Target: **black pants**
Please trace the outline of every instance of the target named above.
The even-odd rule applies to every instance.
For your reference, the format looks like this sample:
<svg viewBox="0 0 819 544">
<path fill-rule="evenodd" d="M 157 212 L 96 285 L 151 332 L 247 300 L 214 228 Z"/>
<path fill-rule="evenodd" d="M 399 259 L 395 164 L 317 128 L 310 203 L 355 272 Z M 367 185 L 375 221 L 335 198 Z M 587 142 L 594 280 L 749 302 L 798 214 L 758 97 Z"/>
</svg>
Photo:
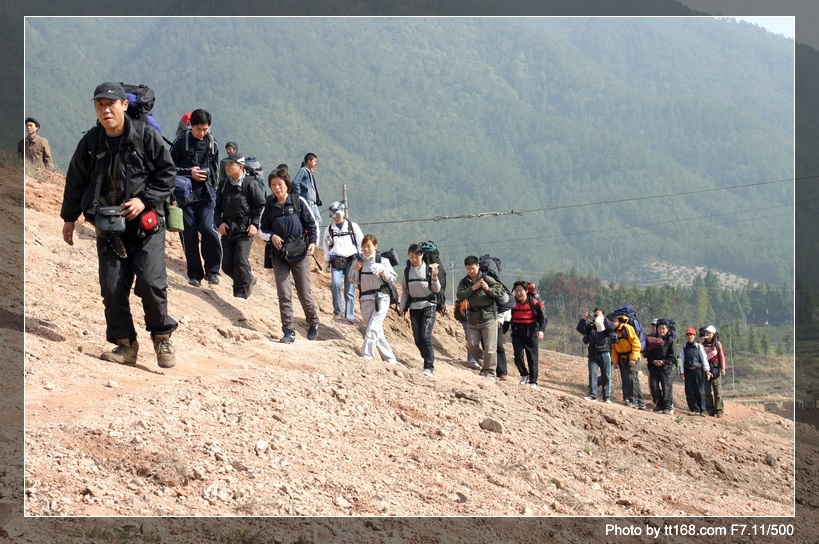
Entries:
<svg viewBox="0 0 819 544">
<path fill-rule="evenodd" d="M 187 275 L 189 279 L 202 281 L 206 276 L 219 274 L 222 252 L 219 233 L 214 225 L 215 200 L 207 199 L 187 204 L 183 209 L 184 230 L 181 234 L 187 266 Z M 201 236 L 201 253 L 200 250 L 200 234 Z"/>
<path fill-rule="evenodd" d="M 496 373 L 497 377 L 506 376 L 508 373 L 506 352 L 503 341 L 504 339 L 504 335 L 502 329 L 504 325 L 500 324 L 498 325 L 497 342 L 497 368 Z"/>
<path fill-rule="evenodd" d="M 430 306 L 422 309 L 410 309 L 409 311 L 415 345 L 419 350 L 420 354 L 423 359 L 423 369 L 434 369 L 434 352 L 432 332 L 436 319 L 437 306 Z"/>
<path fill-rule="evenodd" d="M 706 411 L 705 378 L 706 378 L 705 371 L 701 368 L 689 368 L 684 370 L 684 383 L 685 393 L 689 411 L 697 413 Z"/>
<path fill-rule="evenodd" d="M 649 383 L 652 397 L 654 404 L 662 410 L 673 408 L 673 391 L 674 365 L 667 364 L 659 367 L 651 363 L 648 365 L 649 371 Z"/>
<path fill-rule="evenodd" d="M 536 384 L 538 377 L 538 340 L 536 329 L 534 335 L 512 335 L 512 341 L 514 353 L 514 362 L 519 372 L 521 377 L 529 375 L 529 384 Z M 524 361 L 524 354 L 528 363 L 528 372 Z"/>
<path fill-rule="evenodd" d="M 232 234 L 221 237 L 222 251 L 222 261 L 221 265 L 223 272 L 233 280 L 233 292 L 234 296 L 247 298 L 247 289 L 252 278 L 251 267 L 249 261 L 249 255 L 253 240 L 253 238 L 246 235 L 246 233 L 237 234 Z"/>
<path fill-rule="evenodd" d="M 167 284 L 165 254 L 165 236 L 164 221 L 160 220 L 164 226 L 159 231 L 143 239 L 138 239 L 136 222 L 129 222 L 123 240 L 127 253 L 127 259 L 119 259 L 107 240 L 98 238 L 97 245 L 99 282 L 105 310 L 106 328 L 106 339 L 113 344 L 118 339 L 136 340 L 136 333 L 130 308 L 130 294 L 132 286 L 135 294 L 142 300 L 146 329 L 153 335 L 160 334 L 169 334 L 177 329 L 177 322 L 167 315 Z"/>
</svg>

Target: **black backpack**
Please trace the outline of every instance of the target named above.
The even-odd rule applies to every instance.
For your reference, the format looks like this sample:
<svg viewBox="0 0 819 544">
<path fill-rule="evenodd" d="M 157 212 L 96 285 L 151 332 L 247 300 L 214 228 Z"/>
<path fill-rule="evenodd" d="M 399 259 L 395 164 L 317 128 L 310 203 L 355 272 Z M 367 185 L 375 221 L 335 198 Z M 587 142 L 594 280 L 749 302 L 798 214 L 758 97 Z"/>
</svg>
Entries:
<svg viewBox="0 0 819 544">
<path fill-rule="evenodd" d="M 409 280 L 409 271 L 411 264 L 408 259 L 404 271 L 405 281 L 408 285 L 410 281 L 431 281 L 431 270 L 428 265 L 434 264 L 438 264 L 438 280 L 441 286 L 440 292 L 431 294 L 429 300 L 437 305 L 437 310 L 441 315 L 446 315 L 445 290 L 446 292 L 446 271 L 440 259 L 438 247 L 432 240 L 419 244 L 423 253 L 423 261 L 427 266 L 427 276 L 425 280 L 417 279 Z M 411 296 L 409 302 L 414 302 Z"/>
<path fill-rule="evenodd" d="M 361 291 L 360 274 L 359 276 L 358 288 L 359 290 L 359 298 L 364 295 L 382 291 L 388 293 L 390 298 L 390 304 L 391 306 L 395 305 L 397 307 L 400 303 L 400 297 L 394 283 L 383 282 L 379 289 L 363 292 Z M 375 258 L 375 263 L 379 263 L 383 260 L 381 254 L 376 253 Z M 368 272 L 361 272 L 361 274 L 365 274 Z"/>
<path fill-rule="evenodd" d="M 120 82 L 126 94 L 128 102 L 128 107 L 126 113 L 133 119 L 141 121 L 154 128 L 161 133 L 161 129 L 159 124 L 151 113 L 156 101 L 155 92 L 147 86 L 143 84 L 128 84 Z"/>
<path fill-rule="evenodd" d="M 502 303 L 496 300 L 497 312 L 500 314 L 512 309 L 515 305 L 515 300 L 514 296 L 508 288 L 501 280 L 499 275 L 501 270 L 501 260 L 496 257 L 492 257 L 487 254 L 479 258 L 479 267 L 481 272 L 490 277 L 501 284 L 507 295 L 507 303 Z"/>
</svg>

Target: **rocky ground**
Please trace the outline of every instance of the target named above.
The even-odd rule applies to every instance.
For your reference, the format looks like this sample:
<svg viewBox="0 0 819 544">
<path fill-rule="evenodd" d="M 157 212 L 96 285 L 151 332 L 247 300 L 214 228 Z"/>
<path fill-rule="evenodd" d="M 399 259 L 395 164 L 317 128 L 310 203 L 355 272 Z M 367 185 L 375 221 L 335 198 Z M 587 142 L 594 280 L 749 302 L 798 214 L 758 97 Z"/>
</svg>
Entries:
<svg viewBox="0 0 819 544">
<path fill-rule="evenodd" d="M 63 181 L 57 174 L 26 180 L 25 227 L 25 487 L 6 494 L 13 500 L 24 494 L 26 516 L 90 516 L 84 519 L 28 519 L 18 538 L 35 543 L 56 531 L 69 543 L 95 536 L 102 542 L 124 532 L 146 541 L 349 542 L 493 542 L 502 535 L 514 542 L 571 541 L 584 531 L 577 520 L 558 516 L 664 517 L 673 516 L 793 516 L 797 511 L 814 513 L 819 497 L 814 487 L 800 488 L 795 500 L 795 475 L 815 480 L 816 430 L 806 425 L 795 426 L 804 439 L 795 467 L 794 422 L 729 402 L 724 419 L 690 417 L 681 409 L 672 417 L 584 400 L 585 360 L 549 351 L 542 353 L 540 389 L 522 388 L 513 376 L 506 382 L 485 380 L 464 365 L 463 333 L 452 317 L 440 318 L 436 326 L 437 358 L 434 378 L 424 378 L 408 322 L 392 312 L 386 323 L 387 336 L 399 357 L 400 365 L 359 359 L 362 325 L 333 320 L 327 273 L 314 266 L 313 284 L 322 319 L 319 340 L 310 343 L 299 306 L 296 343 L 280 345 L 279 311 L 271 273 L 261 267 L 261 247 L 254 247 L 253 264 L 261 280 L 249 301 L 232 298 L 228 279 L 213 288 L 188 286 L 178 239 L 168 236 L 169 311 L 181 324 L 173 338 L 179 363 L 174 369 L 158 369 L 147 334 L 142 333 L 139 366 L 131 369 L 98 359 L 105 345 L 102 306 L 98 292 L 93 230 L 80 225 L 74 248 L 62 243 L 58 213 Z M 189 519 L 143 519 L 147 516 L 288 516 L 272 527 L 260 519 L 215 524 Z M 422 517 L 405 526 L 390 516 L 489 516 L 543 516 L 535 521 L 509 519 L 438 522 Z M 343 516 L 329 523 L 289 516 Z M 676 407 L 685 407 L 681 384 L 676 390 Z M 139 305 L 135 298 L 134 313 L 141 331 Z M 806 515 L 801 528 L 815 527 Z"/>
</svg>

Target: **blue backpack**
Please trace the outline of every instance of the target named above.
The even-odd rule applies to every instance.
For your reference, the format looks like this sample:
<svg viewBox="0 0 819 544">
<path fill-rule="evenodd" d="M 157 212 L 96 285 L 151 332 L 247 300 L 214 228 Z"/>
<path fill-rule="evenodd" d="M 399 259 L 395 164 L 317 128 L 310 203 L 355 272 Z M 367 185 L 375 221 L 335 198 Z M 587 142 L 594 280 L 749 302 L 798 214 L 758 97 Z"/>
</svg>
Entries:
<svg viewBox="0 0 819 544">
<path fill-rule="evenodd" d="M 621 308 L 616 309 L 612 314 L 613 316 L 626 315 L 629 319 L 629 324 L 631 324 L 635 330 L 640 340 L 641 347 L 641 351 L 646 352 L 646 337 L 642 327 L 638 319 L 636 311 L 633 309 L 632 305 L 629 304 Z"/>
<path fill-rule="evenodd" d="M 128 104 L 127 114 L 133 119 L 139 120 L 154 128 L 161 133 L 161 129 L 159 124 L 151 113 L 156 100 L 155 93 L 152 89 L 143 84 L 134 85 L 120 82 L 126 93 Z"/>
</svg>

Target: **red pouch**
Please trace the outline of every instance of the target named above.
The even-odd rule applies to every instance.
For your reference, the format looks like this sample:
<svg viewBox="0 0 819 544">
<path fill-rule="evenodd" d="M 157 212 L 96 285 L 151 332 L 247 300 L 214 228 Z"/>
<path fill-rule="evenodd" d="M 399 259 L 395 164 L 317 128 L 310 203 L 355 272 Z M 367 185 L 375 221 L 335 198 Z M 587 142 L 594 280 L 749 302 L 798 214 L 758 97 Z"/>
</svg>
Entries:
<svg viewBox="0 0 819 544">
<path fill-rule="evenodd" d="M 146 235 L 152 234 L 158 231 L 160 227 L 158 216 L 155 209 L 151 209 L 140 216 L 140 225 L 142 229 Z"/>
</svg>

